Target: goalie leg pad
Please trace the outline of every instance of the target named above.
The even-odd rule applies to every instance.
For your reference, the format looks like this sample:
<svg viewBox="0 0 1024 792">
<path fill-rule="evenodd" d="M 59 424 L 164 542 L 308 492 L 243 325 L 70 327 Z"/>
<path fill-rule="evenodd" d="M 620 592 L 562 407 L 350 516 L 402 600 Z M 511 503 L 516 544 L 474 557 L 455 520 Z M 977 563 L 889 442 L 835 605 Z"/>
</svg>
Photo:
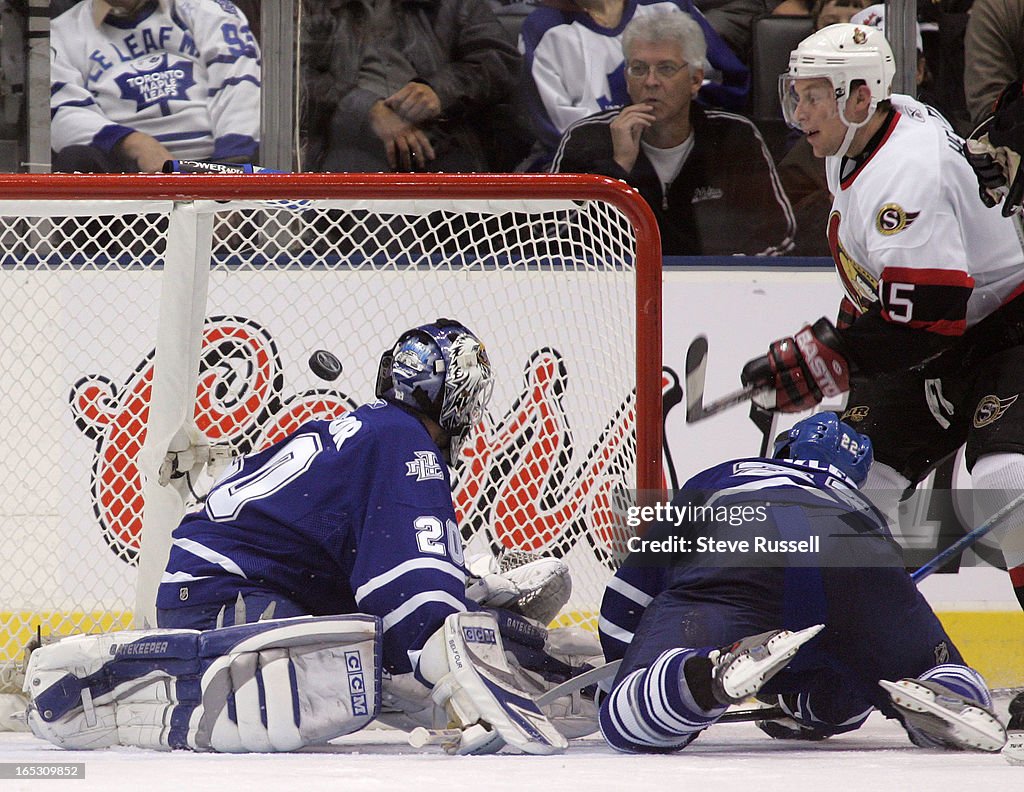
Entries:
<svg viewBox="0 0 1024 792">
<path fill-rule="evenodd" d="M 533 754 L 551 754 L 563 752 L 567 747 L 567 741 L 540 710 L 529 693 L 523 690 L 508 664 L 497 622 L 491 614 L 484 612 L 451 614 L 437 635 L 431 639 L 423 654 L 427 655 L 438 652 L 437 638 L 442 639 L 448 670 L 435 684 L 432 693 L 433 700 L 448 711 L 454 724 L 465 731 L 467 737 L 473 733 L 470 727 L 477 723 L 497 733 L 506 744 L 523 752 Z M 470 743 L 466 741 L 452 748 L 454 753 L 490 752 L 502 746 L 477 734 Z M 421 669 L 427 667 L 421 656 Z"/>
<path fill-rule="evenodd" d="M 359 730 L 375 717 L 379 708 L 380 668 L 380 625 L 375 616 L 351 615 L 277 620 L 201 632 L 186 630 L 149 630 L 76 637 L 39 648 L 30 657 L 25 686 L 31 700 L 27 717 L 34 734 L 66 748 L 96 748 L 119 744 L 159 749 L 182 748 L 227 752 L 292 750 Z"/>
</svg>

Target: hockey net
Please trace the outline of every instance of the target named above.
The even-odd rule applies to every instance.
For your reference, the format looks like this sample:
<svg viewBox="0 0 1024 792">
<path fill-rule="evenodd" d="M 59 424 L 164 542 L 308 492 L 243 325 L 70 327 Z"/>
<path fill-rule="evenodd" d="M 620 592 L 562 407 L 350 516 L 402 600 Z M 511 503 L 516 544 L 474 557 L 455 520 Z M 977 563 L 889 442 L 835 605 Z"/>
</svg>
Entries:
<svg viewBox="0 0 1024 792">
<path fill-rule="evenodd" d="M 554 554 L 567 560 L 574 574 L 574 595 L 559 621 L 594 625 L 602 588 L 625 548 L 627 507 L 636 489 L 661 489 L 660 245 L 649 209 L 623 184 L 596 177 L 319 175 L 292 176 L 4 176 L 0 216 L 3 438 L 7 441 L 0 478 L 0 538 L 6 550 L 0 579 L 0 690 L 10 692 L 25 645 L 39 628 L 43 636 L 120 629 L 149 620 L 172 529 L 213 480 L 208 473 L 189 483 L 195 494 L 158 483 L 169 446 L 237 456 L 273 443 L 311 417 L 331 418 L 372 398 L 379 354 L 406 328 L 444 316 L 458 318 L 484 339 L 498 378 L 488 414 L 459 461 L 454 496 L 468 555 L 508 548 Z M 306 361 L 320 347 L 343 362 L 341 377 L 329 383 L 314 376 Z"/>
</svg>

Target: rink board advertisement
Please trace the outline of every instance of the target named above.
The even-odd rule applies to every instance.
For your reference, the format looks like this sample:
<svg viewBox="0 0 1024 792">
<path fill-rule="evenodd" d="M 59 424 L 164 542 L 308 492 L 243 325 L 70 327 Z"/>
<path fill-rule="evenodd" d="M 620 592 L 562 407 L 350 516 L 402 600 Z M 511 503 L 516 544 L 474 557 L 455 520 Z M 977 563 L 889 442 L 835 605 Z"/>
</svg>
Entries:
<svg viewBox="0 0 1024 792">
<path fill-rule="evenodd" d="M 53 272 L 43 292 L 23 275 L 5 273 L 0 285 L 6 342 L 2 369 L 27 372 L 9 405 L 6 436 L 13 438 L 13 460 L 25 459 L 42 447 L 56 461 L 43 476 L 26 476 L 11 465 L 1 513 L 8 534 L 16 533 L 23 540 L 8 548 L 6 568 L 32 583 L 17 589 L 37 592 L 32 602 L 2 597 L 0 611 L 81 606 L 83 592 L 111 592 L 85 607 L 99 611 L 119 608 L 119 593 L 131 584 L 136 543 L 130 486 L 104 491 L 103 471 L 113 469 L 122 483 L 134 480 L 131 456 L 110 454 L 110 426 L 121 429 L 127 442 L 145 416 L 145 401 L 151 375 L 159 286 L 155 272 Z M 697 334 L 707 335 L 709 346 L 705 399 L 713 399 L 739 388 L 739 371 L 747 360 L 765 352 L 768 343 L 824 316 L 834 317 L 841 289 L 833 271 L 824 267 L 748 267 L 736 261 L 719 267 L 666 267 L 664 275 L 663 332 L 664 388 L 682 379 L 687 346 Z M 370 398 L 381 345 L 346 345 L 346 339 L 312 327 L 300 301 L 290 305 L 266 305 L 247 319 L 255 361 L 277 354 L 277 399 L 290 409 L 259 431 L 265 439 L 278 437 L 311 409 L 343 411 Z M 968 551 L 957 574 L 934 574 L 921 587 L 965 652 L 996 686 L 1018 680 L 1024 669 L 1011 648 L 1024 638 L 1024 626 L 1005 572 L 988 566 Z M 519 318 L 513 305 L 491 306 L 483 313 L 471 303 L 446 306 L 486 339 L 505 322 L 521 322 L 528 328 L 520 348 L 489 348 L 499 378 L 490 418 L 496 422 L 535 391 L 527 382 L 544 371 L 544 360 L 533 356 L 541 349 L 571 349 L 572 337 L 566 330 L 581 305 L 552 308 L 550 284 L 538 282 L 533 315 Z M 693 425 L 686 425 L 684 403 L 677 403 L 666 413 L 666 479 L 682 482 L 700 470 L 724 459 L 756 455 L 762 438 L 743 405 Z M 560 398 L 587 404 L 598 417 L 589 426 L 572 426 L 575 465 L 617 432 L 615 420 L 630 396 L 610 374 L 604 393 L 583 393 L 573 390 L 572 366 L 602 362 L 574 360 L 570 351 L 562 362 L 570 368 Z M 320 346 L 330 347 L 343 359 L 343 377 L 329 386 L 315 378 L 305 364 L 311 350 Z M 597 575 L 607 571 L 599 554 L 578 542 L 567 556 L 575 571 Z M 401 306 L 374 328 L 373 337 L 390 338 L 410 322 L 409 308 Z M 232 282 L 232 296 L 259 302 L 263 286 L 259 277 Z M 632 322 L 629 300 L 595 309 L 611 323 Z M 916 525 L 928 519 L 927 493 L 908 504 L 902 517 Z M 324 289 L 324 273 L 297 274 L 293 293 Z M 113 342 L 92 344 L 97 302 Z M 359 287 L 335 297 L 339 312 L 361 302 Z M 45 338 L 45 348 L 18 346 L 21 337 Z M 953 481 L 956 488 L 970 488 L 962 462 Z M 213 306 L 217 313 L 245 311 L 233 306 Z M 968 531 L 972 518 L 968 512 L 960 517 Z"/>
</svg>

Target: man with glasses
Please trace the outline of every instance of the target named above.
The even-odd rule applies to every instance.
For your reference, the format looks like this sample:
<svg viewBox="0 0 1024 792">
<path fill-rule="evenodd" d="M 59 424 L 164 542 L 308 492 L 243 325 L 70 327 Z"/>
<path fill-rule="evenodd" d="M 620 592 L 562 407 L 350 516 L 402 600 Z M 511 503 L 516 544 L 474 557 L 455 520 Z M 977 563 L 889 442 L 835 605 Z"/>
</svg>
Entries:
<svg viewBox="0 0 1024 792">
<path fill-rule="evenodd" d="M 779 254 L 790 249 L 795 228 L 792 211 L 764 142 L 752 121 L 731 113 L 703 108 L 693 101 L 704 79 L 706 44 L 700 26 L 685 13 L 658 13 L 635 19 L 625 28 L 622 41 L 630 105 L 597 113 L 570 126 L 561 140 L 551 171 L 597 173 L 621 179 L 635 187 L 653 208 L 661 231 L 663 252 L 668 255 Z"/>
</svg>

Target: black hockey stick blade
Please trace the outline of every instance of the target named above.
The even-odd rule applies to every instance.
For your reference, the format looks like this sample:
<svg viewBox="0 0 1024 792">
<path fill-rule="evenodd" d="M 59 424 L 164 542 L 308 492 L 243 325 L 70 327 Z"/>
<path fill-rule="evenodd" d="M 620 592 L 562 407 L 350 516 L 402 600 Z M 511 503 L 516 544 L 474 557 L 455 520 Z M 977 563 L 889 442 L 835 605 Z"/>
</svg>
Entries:
<svg viewBox="0 0 1024 792">
<path fill-rule="evenodd" d="M 775 720 L 789 717 L 787 713 L 778 705 L 774 705 L 763 707 L 755 707 L 746 709 L 730 710 L 726 711 L 719 719 L 716 723 L 720 724 L 739 723 L 758 721 Z"/>
<path fill-rule="evenodd" d="M 762 385 L 751 385 L 727 395 L 709 404 L 704 404 L 704 390 L 708 349 L 707 337 L 700 335 L 692 341 L 687 351 L 685 371 L 686 423 L 694 423 L 700 421 L 738 404 L 744 403 L 768 388 Z"/>
<path fill-rule="evenodd" d="M 686 420 L 688 424 L 701 420 L 704 416 L 703 402 L 708 350 L 708 342 L 706 336 L 700 334 L 690 344 L 687 351 L 685 363 L 685 380 Z"/>
<path fill-rule="evenodd" d="M 749 417 L 761 433 L 761 442 L 758 456 L 765 457 L 769 456 L 769 452 L 774 443 L 778 421 L 779 413 L 764 407 L 756 402 L 751 402 Z"/>
</svg>

